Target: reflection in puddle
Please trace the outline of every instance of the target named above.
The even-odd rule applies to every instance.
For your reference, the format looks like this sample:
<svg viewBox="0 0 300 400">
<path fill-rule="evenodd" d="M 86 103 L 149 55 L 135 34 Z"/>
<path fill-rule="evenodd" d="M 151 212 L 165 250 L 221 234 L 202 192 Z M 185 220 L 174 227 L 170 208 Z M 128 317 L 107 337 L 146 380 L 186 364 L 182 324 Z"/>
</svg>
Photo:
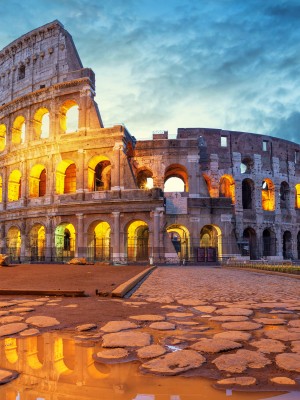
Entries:
<svg viewBox="0 0 300 400">
<path fill-rule="evenodd" d="M 231 391 L 230 389 L 220 391 L 212 388 L 213 381 L 204 378 L 162 377 L 150 375 L 142 375 L 139 371 L 140 362 L 135 362 L 116 364 L 103 364 L 95 361 L 93 357 L 98 346 L 95 342 L 89 341 L 80 344 L 74 341 L 69 333 L 59 332 L 52 332 L 41 336 L 24 338 L 8 338 L 0 341 L 0 367 L 20 372 L 20 377 L 6 385 L 0 386 L 0 400 L 120 400 L 219 400 L 223 399 L 248 400 L 275 398 L 281 393 L 251 393 Z"/>
</svg>

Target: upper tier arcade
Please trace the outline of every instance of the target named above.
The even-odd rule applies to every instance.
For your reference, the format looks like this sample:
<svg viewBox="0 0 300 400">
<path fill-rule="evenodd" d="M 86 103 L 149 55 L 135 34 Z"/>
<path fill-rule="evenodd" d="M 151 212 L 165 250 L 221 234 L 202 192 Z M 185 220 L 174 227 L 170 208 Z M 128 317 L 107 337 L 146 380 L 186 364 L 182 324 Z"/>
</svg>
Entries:
<svg viewBox="0 0 300 400">
<path fill-rule="evenodd" d="M 0 51 L 0 106 L 5 104 L 22 96 L 40 89 L 48 87 L 61 82 L 65 82 L 84 77 L 89 77 L 94 87 L 94 75 L 91 69 L 84 69 L 71 36 L 59 21 L 55 20 L 22 36 L 10 44 Z"/>
</svg>

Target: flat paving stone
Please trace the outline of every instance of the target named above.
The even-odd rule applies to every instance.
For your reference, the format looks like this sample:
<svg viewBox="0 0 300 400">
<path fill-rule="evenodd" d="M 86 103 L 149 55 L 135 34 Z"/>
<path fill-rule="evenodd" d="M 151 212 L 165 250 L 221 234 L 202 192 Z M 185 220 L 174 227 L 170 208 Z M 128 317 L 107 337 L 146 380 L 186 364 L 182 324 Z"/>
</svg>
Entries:
<svg viewBox="0 0 300 400">
<path fill-rule="evenodd" d="M 104 325 L 100 330 L 107 333 L 111 333 L 118 332 L 131 329 L 137 329 L 138 327 L 138 325 L 134 323 L 129 321 L 125 321 L 121 320 L 122 321 L 111 321 Z"/>
<path fill-rule="evenodd" d="M 219 309 L 214 312 L 219 315 L 232 316 L 249 316 L 253 314 L 253 310 L 249 309 L 244 309 L 236 307 L 229 307 L 227 308 Z"/>
<path fill-rule="evenodd" d="M 10 312 L 15 313 L 23 313 L 35 311 L 35 308 L 29 307 L 18 307 L 11 309 Z"/>
<path fill-rule="evenodd" d="M 241 386 L 250 386 L 256 384 L 256 378 L 247 376 L 243 376 L 245 377 L 234 377 L 222 379 L 217 381 L 217 384 L 220 385 L 225 385 L 236 386 L 234 385 Z"/>
<path fill-rule="evenodd" d="M 300 340 L 298 341 L 292 341 L 291 344 L 291 348 L 292 352 L 299 353 L 300 353 Z"/>
<path fill-rule="evenodd" d="M 165 317 L 161 315 L 152 315 L 147 314 L 149 315 L 136 315 L 128 317 L 130 318 L 137 321 L 149 322 L 151 321 L 155 322 L 160 321 L 164 321 L 165 319 Z"/>
<path fill-rule="evenodd" d="M 34 328 L 29 328 L 31 329 L 25 329 L 25 330 L 20 332 L 19 335 L 25 337 L 30 336 L 34 336 L 40 334 L 40 331 L 38 329 Z"/>
<path fill-rule="evenodd" d="M 288 326 L 295 328 L 300 328 L 300 320 L 291 320 L 290 322 L 289 320 Z"/>
<path fill-rule="evenodd" d="M 22 307 L 36 307 L 45 305 L 45 302 L 33 301 L 26 301 L 21 303 L 20 303 Z"/>
<path fill-rule="evenodd" d="M 4 308 L 13 306 L 17 304 L 16 302 L 8 301 L 0 301 L 0 308 Z"/>
<path fill-rule="evenodd" d="M 12 381 L 12 380 L 16 379 L 19 375 L 20 374 L 16 371 L 12 371 L 1 369 L 0 370 L 0 385 L 5 384 Z"/>
<path fill-rule="evenodd" d="M 147 346 L 151 344 L 151 335 L 145 332 L 127 331 L 120 332 L 110 333 L 103 335 L 103 340 L 102 347 L 106 348 L 107 347 L 143 347 Z"/>
<path fill-rule="evenodd" d="M 10 311 L 0 311 L 0 317 L 9 315 L 12 311 L 13 313 L 13 310 L 8 310 Z"/>
<path fill-rule="evenodd" d="M 77 326 L 76 327 L 75 329 L 80 332 L 89 331 L 97 328 L 97 326 L 98 325 L 90 323 L 92 324 L 85 324 Z"/>
<path fill-rule="evenodd" d="M 93 357 L 96 361 L 109 360 L 119 360 L 128 357 L 129 353 L 128 350 L 127 350 L 123 348 L 115 348 L 111 349 L 106 349 L 96 353 Z"/>
<path fill-rule="evenodd" d="M 279 376 L 280 377 L 274 377 L 269 380 L 273 383 L 275 383 L 281 385 L 295 385 L 296 383 L 296 381 L 292 379 L 287 377 L 283 377 Z"/>
<path fill-rule="evenodd" d="M 207 302 L 201 300 L 195 299 L 177 299 L 177 302 L 182 305 L 187 306 L 198 306 L 207 304 Z"/>
<path fill-rule="evenodd" d="M 153 358 L 158 357 L 166 353 L 167 350 L 162 346 L 157 344 L 153 344 L 145 347 L 143 347 L 137 350 L 137 354 L 139 358 L 147 359 L 148 358 Z"/>
<path fill-rule="evenodd" d="M 16 322 L 20 322 L 25 319 L 23 318 L 25 317 L 10 315 L 2 317 L 0 319 L 0 324 L 4 324 Z"/>
<path fill-rule="evenodd" d="M 255 318 L 254 321 L 261 324 L 266 325 L 284 325 L 286 324 L 286 320 L 279 318 Z"/>
<path fill-rule="evenodd" d="M 235 342 L 246 342 L 252 337 L 251 333 L 247 332 L 237 331 L 226 331 L 228 332 L 224 332 L 216 333 L 213 337 L 216 339 L 225 339 L 232 340 Z"/>
<path fill-rule="evenodd" d="M 285 370 L 291 371 L 300 372 L 300 354 L 298 353 L 281 353 L 283 354 L 278 354 L 275 359 L 275 361 L 278 367 Z"/>
<path fill-rule="evenodd" d="M 262 325 L 254 322 L 248 321 L 243 321 L 239 322 L 231 322 L 223 323 L 221 327 L 227 330 L 232 330 L 249 331 L 256 330 L 262 328 Z"/>
<path fill-rule="evenodd" d="M 0 337 L 11 335 L 18 333 L 28 328 L 28 325 L 25 323 L 20 322 L 18 323 L 11 323 L 0 327 Z"/>
<path fill-rule="evenodd" d="M 250 319 L 246 316 L 214 316 L 209 319 L 210 321 L 221 322 L 236 322 L 247 321 Z"/>
<path fill-rule="evenodd" d="M 212 313 L 218 308 L 214 306 L 194 306 L 196 307 L 192 307 L 197 311 L 199 311 L 203 313 Z"/>
<path fill-rule="evenodd" d="M 141 369 L 149 371 L 153 373 L 167 375 L 176 375 L 183 372 L 199 367 L 207 360 L 197 352 L 193 350 L 180 350 L 175 352 L 164 355 L 158 358 L 154 359 L 142 364 Z"/>
<path fill-rule="evenodd" d="M 172 323 L 163 321 L 164 322 L 155 322 L 149 325 L 149 328 L 157 330 L 174 330 L 176 327 L 176 325 Z"/>
<path fill-rule="evenodd" d="M 250 368 L 260 369 L 265 367 L 267 365 L 271 364 L 271 360 L 270 360 L 261 353 L 259 352 L 241 349 L 234 354 L 225 354 L 220 356 L 212 361 L 216 366 L 219 370 L 226 371 L 232 373 L 241 373 Z"/>
<path fill-rule="evenodd" d="M 300 340 L 300 333 L 294 332 L 290 332 L 286 330 L 280 329 L 275 329 L 277 330 L 272 330 L 264 332 L 264 334 L 267 338 L 272 339 L 284 341 L 295 341 Z"/>
<path fill-rule="evenodd" d="M 183 312 L 171 312 L 173 313 L 169 313 L 168 312 L 167 317 L 172 318 L 182 318 L 193 317 L 194 315 L 193 313 Z"/>
<path fill-rule="evenodd" d="M 255 347 L 261 352 L 266 354 L 273 353 L 282 353 L 286 348 L 285 344 L 278 340 L 268 339 L 259 339 L 261 340 L 254 341 L 249 343 L 250 345 Z"/>
<path fill-rule="evenodd" d="M 207 339 L 209 338 L 202 338 L 197 342 L 190 346 L 191 349 L 202 352 L 209 353 L 218 353 L 224 351 L 232 350 L 243 347 L 242 346 L 242 344 L 231 340 L 219 338 Z"/>
<path fill-rule="evenodd" d="M 25 322 L 28 324 L 30 324 L 41 328 L 44 327 L 50 327 L 59 325 L 60 323 L 56 318 L 45 316 L 34 316 L 27 318 Z"/>
</svg>

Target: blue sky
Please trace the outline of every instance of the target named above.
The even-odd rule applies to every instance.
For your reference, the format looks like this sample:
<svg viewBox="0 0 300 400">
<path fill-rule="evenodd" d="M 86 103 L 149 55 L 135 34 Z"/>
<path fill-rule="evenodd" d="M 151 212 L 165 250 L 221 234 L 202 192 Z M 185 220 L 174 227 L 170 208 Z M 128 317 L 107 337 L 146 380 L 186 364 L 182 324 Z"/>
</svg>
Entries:
<svg viewBox="0 0 300 400">
<path fill-rule="evenodd" d="M 137 139 L 150 138 L 153 130 L 167 130 L 174 135 L 179 127 L 207 127 L 269 134 L 300 142 L 300 0 L 82 0 L 1 0 L 0 48 L 4 47 L 19 36 L 39 26 L 56 19 L 60 20 L 73 37 L 84 66 L 92 68 L 96 74 L 96 97 L 105 126 L 123 123 Z"/>
</svg>

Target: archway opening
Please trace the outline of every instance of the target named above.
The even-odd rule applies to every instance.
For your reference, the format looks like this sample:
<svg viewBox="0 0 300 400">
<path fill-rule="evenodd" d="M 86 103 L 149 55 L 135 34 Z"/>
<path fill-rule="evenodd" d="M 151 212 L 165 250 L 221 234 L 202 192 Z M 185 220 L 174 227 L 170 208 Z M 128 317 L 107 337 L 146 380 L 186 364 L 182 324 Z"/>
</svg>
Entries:
<svg viewBox="0 0 300 400">
<path fill-rule="evenodd" d="M 8 183 L 8 202 L 18 201 L 21 197 L 21 172 L 18 170 L 13 170 L 9 176 Z"/>
<path fill-rule="evenodd" d="M 300 207 L 300 184 L 296 184 L 295 187 L 295 208 L 299 209 Z"/>
<path fill-rule="evenodd" d="M 285 181 L 281 183 L 280 188 L 280 208 L 283 209 L 289 209 L 290 195 L 290 193 L 289 184 Z"/>
<path fill-rule="evenodd" d="M 258 258 L 257 251 L 257 239 L 255 230 L 251 228 L 246 228 L 243 233 L 243 241 L 241 247 L 241 255 L 244 256 L 249 256 L 251 260 L 254 260 Z"/>
<path fill-rule="evenodd" d="M 218 258 L 222 258 L 222 236 L 221 231 L 219 227 L 214 225 L 205 225 L 200 232 L 200 246 L 198 249 L 197 260 L 203 262 L 214 262 L 218 260 Z"/>
<path fill-rule="evenodd" d="M 180 260 L 189 260 L 190 256 L 190 235 L 188 230 L 185 226 L 181 225 L 173 224 L 175 225 L 170 225 L 166 230 L 170 238 L 176 252 L 177 253 Z"/>
<path fill-rule="evenodd" d="M 111 253 L 111 229 L 109 224 L 104 221 L 92 224 L 89 229 L 88 240 L 88 256 L 90 260 L 105 261 L 109 261 Z"/>
<path fill-rule="evenodd" d="M 75 193 L 76 191 L 76 166 L 74 162 L 70 160 L 62 160 L 57 167 L 56 174 L 56 193 L 59 194 L 64 194 Z"/>
<path fill-rule="evenodd" d="M 13 123 L 12 132 L 12 143 L 15 144 L 20 144 L 25 142 L 25 134 L 26 128 L 25 119 L 23 116 L 20 116 L 16 117 Z"/>
<path fill-rule="evenodd" d="M 144 169 L 139 170 L 137 174 L 137 185 L 139 189 L 149 189 L 153 188 L 153 172 L 146 168 L 142 168 Z"/>
<path fill-rule="evenodd" d="M 131 222 L 127 229 L 127 255 L 128 261 L 148 261 L 149 255 L 149 229 L 147 223 L 141 220 Z"/>
<path fill-rule="evenodd" d="M 283 257 L 285 259 L 291 259 L 293 258 L 292 245 L 292 235 L 290 231 L 285 231 L 283 234 L 283 245 L 282 243 Z"/>
<path fill-rule="evenodd" d="M 62 223 L 56 227 L 55 232 L 55 244 L 56 258 L 61 260 L 73 258 L 75 254 L 75 236 L 76 238 L 75 229 L 73 224 L 67 223 Z"/>
<path fill-rule="evenodd" d="M 6 146 L 6 125 L 4 124 L 0 124 L 0 152 L 4 151 L 4 150 Z"/>
<path fill-rule="evenodd" d="M 276 254 L 276 238 L 275 234 L 268 228 L 263 231 L 263 255 L 264 257 L 275 256 Z"/>
<path fill-rule="evenodd" d="M 41 197 L 45 195 L 46 193 L 46 171 L 44 166 L 40 164 L 37 164 L 32 168 L 30 172 L 29 183 L 29 196 L 34 198 L 35 197 Z"/>
<path fill-rule="evenodd" d="M 231 198 L 234 205 L 235 201 L 235 182 L 232 176 L 230 175 L 225 175 L 221 177 L 220 181 L 219 192 L 219 196 L 222 197 Z"/>
<path fill-rule="evenodd" d="M 165 192 L 189 192 L 188 175 L 186 168 L 181 165 L 177 164 L 172 164 L 166 169 L 165 173 L 164 182 L 165 182 L 164 189 Z"/>
<path fill-rule="evenodd" d="M 253 199 L 254 187 L 254 183 L 252 180 L 248 179 L 244 179 L 242 182 L 242 201 L 243 209 L 253 209 Z"/>
<path fill-rule="evenodd" d="M 48 138 L 50 133 L 50 116 L 49 112 L 47 108 L 40 108 L 35 112 L 33 123 L 34 121 L 34 128 L 35 138 L 37 139 L 41 139 Z"/>
<path fill-rule="evenodd" d="M 262 183 L 261 189 L 262 201 L 262 209 L 266 211 L 274 211 L 275 209 L 275 188 L 273 182 L 268 178 L 266 178 Z"/>
<path fill-rule="evenodd" d="M 109 159 L 105 156 L 96 156 L 91 159 L 88 166 L 88 189 L 91 191 L 96 191 L 111 190 L 111 163 Z"/>
<path fill-rule="evenodd" d="M 30 232 L 30 241 L 31 257 L 31 261 L 44 261 L 45 259 L 45 255 L 46 235 L 45 228 L 42 224 L 37 224 L 32 227 L 32 228 Z"/>
<path fill-rule="evenodd" d="M 66 100 L 60 109 L 60 126 L 63 133 L 71 133 L 76 132 L 78 131 L 79 117 L 79 111 L 78 104 L 73 100 Z"/>
<path fill-rule="evenodd" d="M 21 233 L 18 227 L 12 227 L 8 230 L 7 235 L 7 245 L 6 245 L 10 259 L 11 262 L 20 262 L 21 244 Z"/>
</svg>

